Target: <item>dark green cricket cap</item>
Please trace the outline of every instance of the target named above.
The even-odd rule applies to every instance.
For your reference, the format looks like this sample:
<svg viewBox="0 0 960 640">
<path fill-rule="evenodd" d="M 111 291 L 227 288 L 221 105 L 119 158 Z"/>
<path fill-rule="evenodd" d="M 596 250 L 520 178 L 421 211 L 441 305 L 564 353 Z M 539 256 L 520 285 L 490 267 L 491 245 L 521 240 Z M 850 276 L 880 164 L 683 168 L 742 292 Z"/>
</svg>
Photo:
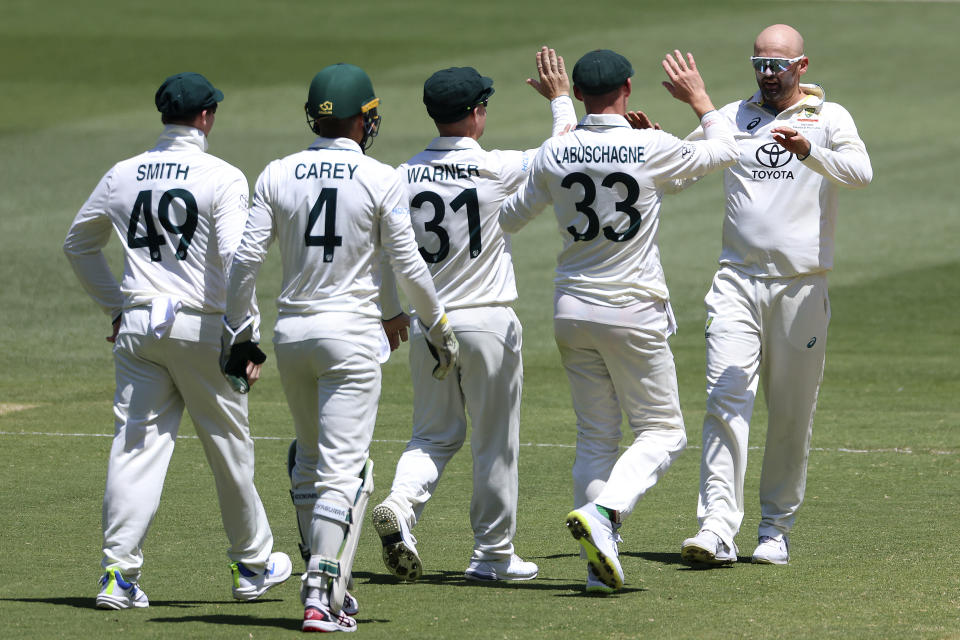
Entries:
<svg viewBox="0 0 960 640">
<path fill-rule="evenodd" d="M 634 72 L 630 62 L 623 56 L 613 51 L 606 49 L 597 49 L 586 54 L 575 64 L 572 75 L 574 84 L 586 95 L 598 95 L 610 92 L 624 84 L 628 78 L 632 76 Z"/>
<path fill-rule="evenodd" d="M 310 85 L 306 107 L 307 112 L 312 118 L 330 117 L 345 119 L 378 107 L 379 101 L 375 94 L 371 79 L 361 67 L 347 63 L 337 63 L 323 69 L 315 75 Z"/>
<path fill-rule="evenodd" d="M 480 75 L 473 67 L 452 67 L 435 72 L 424 82 L 423 101 L 431 118 L 439 124 L 456 122 L 466 117 L 473 108 L 491 96 L 494 92 L 492 78 Z"/>
<path fill-rule="evenodd" d="M 179 117 L 192 115 L 213 106 L 224 99 L 223 93 L 217 89 L 201 74 L 189 72 L 169 76 L 155 93 L 155 103 L 159 112 L 170 117 Z"/>
</svg>

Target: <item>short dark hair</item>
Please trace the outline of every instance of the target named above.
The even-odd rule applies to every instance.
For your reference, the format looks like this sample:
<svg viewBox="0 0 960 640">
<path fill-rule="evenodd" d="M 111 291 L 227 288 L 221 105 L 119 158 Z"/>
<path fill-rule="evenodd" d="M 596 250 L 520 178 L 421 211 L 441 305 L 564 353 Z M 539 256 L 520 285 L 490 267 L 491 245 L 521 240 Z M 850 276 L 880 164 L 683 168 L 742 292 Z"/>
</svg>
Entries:
<svg viewBox="0 0 960 640">
<path fill-rule="evenodd" d="M 312 130 L 316 135 L 327 138 L 334 138 L 349 137 L 353 124 L 354 119 L 359 116 L 353 116 L 343 119 L 331 117 L 316 118 L 313 122 Z"/>
<path fill-rule="evenodd" d="M 165 125 L 170 124 L 189 125 L 194 122 L 199 115 L 204 111 L 216 113 L 217 109 L 218 103 L 214 103 L 212 106 L 187 114 L 175 116 L 169 116 L 166 114 L 161 114 L 161 122 Z"/>
</svg>

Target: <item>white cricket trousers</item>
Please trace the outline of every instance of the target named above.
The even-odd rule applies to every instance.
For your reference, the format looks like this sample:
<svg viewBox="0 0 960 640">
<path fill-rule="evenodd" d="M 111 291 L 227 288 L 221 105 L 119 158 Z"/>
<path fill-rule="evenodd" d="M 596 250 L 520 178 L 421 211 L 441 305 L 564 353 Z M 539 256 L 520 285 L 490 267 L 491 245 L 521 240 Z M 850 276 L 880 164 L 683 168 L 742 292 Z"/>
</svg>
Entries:
<svg viewBox="0 0 960 640">
<path fill-rule="evenodd" d="M 768 425 L 759 489 L 761 512 L 759 536 L 773 536 L 789 532 L 803 499 L 814 413 L 823 371 L 830 311 L 826 275 L 820 274 L 786 278 L 754 278 L 728 267 L 720 268 L 705 299 L 707 312 L 706 349 L 707 406 L 703 429 L 703 446 L 698 514 L 699 525 L 718 534 L 728 544 L 732 544 L 744 516 L 743 486 L 747 462 L 749 427 L 759 380 L 762 384 L 768 410 Z"/>
<path fill-rule="evenodd" d="M 358 336 L 354 339 L 321 338 L 275 344 L 278 368 L 296 431 L 296 461 L 292 475 L 292 489 L 303 494 L 314 490 L 317 498 L 312 510 L 309 505 L 298 505 L 298 516 L 313 554 L 329 559 L 336 559 L 345 533 L 345 525 L 325 517 L 324 503 L 344 509 L 351 508 L 362 483 L 360 475 L 368 456 L 376 419 L 381 386 L 381 371 L 377 356 L 378 341 Z M 382 332 L 379 322 L 375 322 L 375 329 Z"/>
<path fill-rule="evenodd" d="M 518 494 L 519 423 L 523 375 L 521 353 L 521 324 L 510 307 L 492 306 L 447 311 L 447 316 L 460 344 L 459 367 L 440 382 L 431 376 L 435 361 L 429 352 L 425 339 L 416 321 L 410 343 L 410 364 L 414 394 L 413 434 L 398 463 L 391 491 L 386 501 L 398 507 L 412 529 L 436 488 L 446 465 L 465 442 L 468 413 L 471 421 L 471 451 L 473 459 L 473 491 L 469 513 L 475 541 L 472 560 L 497 561 L 508 559 L 514 553 L 513 539 L 516 529 Z"/>
<path fill-rule="evenodd" d="M 554 318 L 555 337 L 570 385 L 574 410 L 577 417 L 577 435 L 576 458 L 573 466 L 574 508 L 591 501 L 629 516 L 639 500 L 663 475 L 686 445 L 686 438 L 679 400 L 674 360 L 668 344 L 668 322 L 666 312 L 656 314 L 643 328 L 622 327 L 581 320 Z M 619 456 L 620 428 L 623 413 L 634 436 L 633 443 Z"/>
<path fill-rule="evenodd" d="M 103 503 L 103 567 L 118 567 L 127 580 L 138 582 L 143 561 L 142 544 L 158 507 L 167 469 L 174 447 L 185 405 L 214 476 L 223 525 L 230 544 L 227 555 L 256 571 L 263 571 L 274 544 L 268 521 L 254 483 L 254 446 L 248 426 L 247 397 L 233 391 L 219 370 L 219 329 L 214 340 L 200 342 L 125 333 L 119 335 L 114 348 L 116 379 L 114 404 L 115 434 L 112 442 Z M 212 324 L 220 325 L 219 316 L 210 315 Z"/>
</svg>

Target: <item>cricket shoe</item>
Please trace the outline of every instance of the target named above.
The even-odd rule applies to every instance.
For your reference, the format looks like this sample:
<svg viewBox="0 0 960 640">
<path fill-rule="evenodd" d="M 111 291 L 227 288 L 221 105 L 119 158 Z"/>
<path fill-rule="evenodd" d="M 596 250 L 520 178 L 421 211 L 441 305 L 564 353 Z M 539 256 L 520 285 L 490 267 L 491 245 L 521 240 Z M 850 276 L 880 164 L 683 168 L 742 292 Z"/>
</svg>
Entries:
<svg viewBox="0 0 960 640">
<path fill-rule="evenodd" d="M 305 607 L 302 628 L 302 632 L 353 632 L 357 630 L 357 622 L 343 611 L 335 615 L 329 608 L 318 600 L 311 599 Z"/>
<path fill-rule="evenodd" d="M 586 553 L 588 565 L 592 568 L 598 580 L 612 590 L 620 589 L 623 585 L 624 575 L 619 561 L 617 544 L 619 537 L 610 519 L 601 515 L 593 503 L 589 503 L 583 507 L 570 512 L 566 518 L 566 525 L 575 539 L 579 542 Z"/>
<path fill-rule="evenodd" d="M 737 561 L 737 545 L 729 546 L 715 533 L 706 529 L 701 529 L 696 535 L 683 541 L 681 549 L 681 559 L 688 564 L 701 567 L 730 565 Z"/>
<path fill-rule="evenodd" d="M 586 593 L 607 595 L 608 594 L 614 593 L 615 589 L 605 584 L 598 578 L 596 573 L 590 565 L 588 565 L 586 588 L 585 587 Z"/>
<path fill-rule="evenodd" d="M 99 580 L 100 590 L 96 598 L 96 608 L 117 610 L 131 608 L 145 608 L 149 606 L 149 602 L 145 593 L 134 583 L 125 581 L 119 569 L 109 568 Z"/>
<path fill-rule="evenodd" d="M 269 589 L 284 582 L 290 577 L 292 570 L 292 564 L 289 557 L 284 552 L 272 552 L 269 557 L 264 572 L 258 573 L 251 570 L 240 562 L 235 562 L 230 565 L 233 579 L 232 593 L 234 599 L 244 601 L 254 600 L 265 593 Z"/>
<path fill-rule="evenodd" d="M 402 580 L 409 581 L 416 581 L 422 573 L 422 565 L 416 549 L 416 541 L 410 531 L 405 518 L 392 506 L 386 503 L 382 503 L 373 509 L 372 518 L 375 529 L 381 540 L 383 561 L 386 567 L 393 575 Z"/>
<path fill-rule="evenodd" d="M 752 555 L 752 562 L 756 564 L 769 564 L 784 565 L 788 563 L 789 559 L 789 540 L 787 534 L 781 534 L 775 537 L 767 536 L 760 536 L 758 545 Z"/>
<path fill-rule="evenodd" d="M 348 591 L 346 590 L 341 608 L 342 612 L 350 616 L 356 616 L 359 612 L 359 604 L 357 599 Z M 304 573 L 301 577 L 300 598 L 302 604 L 306 605 L 308 589 L 306 583 L 308 574 Z"/>
<path fill-rule="evenodd" d="M 538 574 L 538 566 L 532 562 L 525 561 L 513 553 L 509 559 L 498 561 L 490 561 L 472 560 L 464 574 L 467 579 L 477 581 L 522 581 L 534 579 Z"/>
</svg>

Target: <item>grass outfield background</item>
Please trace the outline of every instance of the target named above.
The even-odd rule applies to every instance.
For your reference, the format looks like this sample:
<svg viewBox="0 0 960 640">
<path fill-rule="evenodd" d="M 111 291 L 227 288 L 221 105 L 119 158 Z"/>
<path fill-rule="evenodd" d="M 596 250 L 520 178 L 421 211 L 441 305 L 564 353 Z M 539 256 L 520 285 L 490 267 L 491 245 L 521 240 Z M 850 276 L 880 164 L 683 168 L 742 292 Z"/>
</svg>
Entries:
<svg viewBox="0 0 960 640">
<path fill-rule="evenodd" d="M 161 127 L 151 99 L 163 77 L 182 70 L 201 71 L 225 92 L 210 150 L 243 169 L 252 185 L 265 163 L 309 144 L 302 108 L 311 75 L 331 62 L 350 61 L 367 68 L 382 99 L 383 127 L 371 154 L 395 165 L 422 148 L 434 133 L 419 98 L 424 78 L 440 67 L 470 64 L 497 81 L 483 144 L 487 148 L 535 147 L 550 130 L 546 102 L 523 84 L 540 44 L 556 47 L 570 64 L 591 48 L 611 47 L 630 57 L 636 71 L 631 105 L 646 110 L 668 130 L 683 135 L 696 124 L 692 113 L 662 90 L 659 59 L 674 47 L 694 52 L 716 105 L 745 97 L 756 88 L 747 61 L 755 34 L 768 23 L 789 22 L 806 36 L 810 79 L 851 111 L 871 154 L 875 178 L 868 190 L 842 193 L 831 296 L 833 320 L 809 468 L 807 499 L 794 532 L 790 566 L 691 571 L 679 563 L 679 541 L 695 531 L 703 377 L 702 303 L 719 251 L 722 198 L 718 175 L 665 203 L 660 244 L 681 332 L 672 341 L 691 446 L 622 528 L 626 589 L 611 598 L 588 598 L 581 593 L 586 570 L 562 521 L 570 506 L 574 418 L 551 332 L 551 273 L 559 241 L 548 214 L 514 238 L 526 363 L 518 552 L 541 565 L 540 579 L 521 585 L 475 585 L 461 579 L 472 545 L 467 512 L 471 470 L 468 450 L 455 457 L 415 533 L 427 573 L 419 583 L 398 585 L 384 573 L 373 528 L 366 526 L 356 564 L 359 632 L 366 637 L 595 638 L 960 638 L 960 374 L 960 260 L 956 170 L 960 144 L 952 129 L 960 4 L 953 2 L 554 2 L 541 5 L 495 0 L 481 4 L 425 2 L 89 2 L 4 0 L 0 33 L 0 226 L 4 245 L 0 270 L 0 514 L 0 637 L 36 638 L 85 636 L 271 638 L 297 634 L 302 613 L 294 581 L 271 591 L 262 603 L 234 604 L 212 479 L 187 417 L 167 478 L 164 498 L 146 543 L 143 585 L 152 602 L 147 610 L 108 612 L 92 609 L 99 574 L 100 508 L 112 422 L 113 372 L 107 321 L 82 292 L 59 249 L 71 219 L 100 177 L 114 162 L 152 146 Z M 295 558 L 297 536 L 284 465 L 292 428 L 272 357 L 251 398 L 251 425 L 257 437 L 257 480 L 279 548 Z M 409 431 L 410 393 L 405 347 L 385 366 L 384 389 L 374 446 L 378 500 L 385 496 Z M 760 401 L 754 422 L 740 558 L 749 560 L 758 518 L 756 491 L 766 415 Z M 279 274 L 275 251 L 258 283 L 265 327 L 272 326 Z M 115 239 L 108 248 L 115 265 L 121 249 Z"/>
</svg>

